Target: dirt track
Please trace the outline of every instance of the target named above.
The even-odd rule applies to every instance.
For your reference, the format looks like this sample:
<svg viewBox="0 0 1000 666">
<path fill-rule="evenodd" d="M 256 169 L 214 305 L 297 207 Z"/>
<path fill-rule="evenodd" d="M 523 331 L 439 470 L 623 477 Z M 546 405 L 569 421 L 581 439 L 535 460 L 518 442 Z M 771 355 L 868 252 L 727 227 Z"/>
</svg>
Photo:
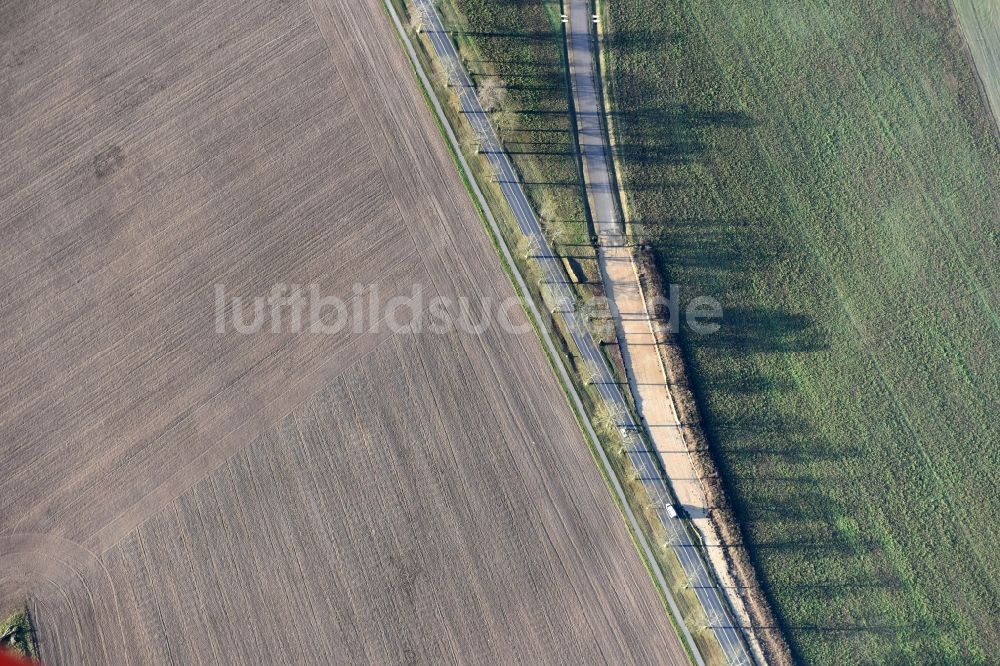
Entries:
<svg viewBox="0 0 1000 666">
<path fill-rule="evenodd" d="M 260 2 L 36 2 L 0 6 L 0 146 L 6 164 L 0 171 L 0 282 L 0 447 L 8 473 L 0 479 L 0 607 L 29 598 L 47 663 L 173 663 L 496 660 L 683 662 L 675 635 L 532 334 L 520 338 L 491 329 L 484 336 L 412 334 L 215 335 L 213 284 L 224 283 L 232 295 L 261 296 L 277 283 L 320 284 L 326 294 L 349 296 L 354 283 L 378 283 L 385 298 L 421 282 L 434 294 L 507 297 L 511 291 L 421 100 L 378 1 Z"/>
</svg>

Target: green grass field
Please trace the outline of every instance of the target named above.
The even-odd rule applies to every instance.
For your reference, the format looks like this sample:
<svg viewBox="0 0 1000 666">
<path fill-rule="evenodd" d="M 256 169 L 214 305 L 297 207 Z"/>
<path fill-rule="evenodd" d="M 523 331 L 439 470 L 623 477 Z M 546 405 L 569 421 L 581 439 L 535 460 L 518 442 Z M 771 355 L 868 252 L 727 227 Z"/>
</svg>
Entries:
<svg viewBox="0 0 1000 666">
<path fill-rule="evenodd" d="M 663 272 L 688 298 L 705 294 L 720 299 L 726 312 L 721 332 L 703 337 L 685 333 L 683 342 L 713 445 L 756 563 L 797 659 L 807 663 L 987 663 L 1000 640 L 1000 575 L 993 559 L 1000 545 L 1000 415 L 1000 152 L 955 25 L 944 0 L 617 0 L 604 3 L 605 48 L 622 179 L 636 228 L 655 245 Z"/>
<path fill-rule="evenodd" d="M 995 0 L 954 0 L 955 9 L 971 52 L 974 57 L 984 90 L 989 100 L 994 115 L 1000 119 L 1000 3 Z"/>
</svg>

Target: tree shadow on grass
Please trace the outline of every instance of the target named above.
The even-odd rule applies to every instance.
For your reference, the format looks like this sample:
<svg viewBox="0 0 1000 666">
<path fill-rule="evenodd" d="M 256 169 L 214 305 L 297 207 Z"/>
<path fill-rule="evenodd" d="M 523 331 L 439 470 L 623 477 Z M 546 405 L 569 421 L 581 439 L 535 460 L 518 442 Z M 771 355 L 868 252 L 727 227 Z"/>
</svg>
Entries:
<svg viewBox="0 0 1000 666">
<path fill-rule="evenodd" d="M 768 309 L 739 307 L 724 308 L 718 331 L 704 337 L 700 344 L 703 348 L 720 349 L 733 354 L 808 352 L 820 351 L 829 348 L 828 335 L 817 326 L 813 318 L 808 315 L 792 313 L 772 308 Z"/>
<path fill-rule="evenodd" d="M 674 104 L 662 108 L 616 109 L 609 114 L 616 127 L 627 128 L 615 143 L 614 150 L 618 158 L 627 163 L 652 163 L 657 165 L 687 163 L 706 151 L 706 135 L 715 130 L 724 129 L 750 130 L 755 126 L 754 120 L 744 112 L 736 110 L 699 110 L 685 104 Z"/>
<path fill-rule="evenodd" d="M 831 343 L 829 325 L 809 306 L 801 307 L 775 289 L 795 289 L 783 283 L 792 242 L 755 202 L 741 201 L 722 179 L 729 177 L 735 154 L 753 157 L 758 118 L 685 88 L 704 78 L 705 72 L 688 70 L 653 49 L 636 56 L 649 36 L 668 32 L 653 26 L 648 32 L 611 34 L 605 43 L 609 65 L 625 64 L 609 86 L 613 103 L 612 122 L 623 183 L 640 239 L 654 250 L 665 285 L 676 281 L 682 289 L 681 312 L 695 296 L 717 297 L 724 311 L 718 332 L 702 336 L 683 326 L 677 337 L 704 427 L 708 448 L 719 468 L 723 488 L 735 515 L 741 535 L 781 631 L 792 640 L 793 659 L 804 661 L 803 648 L 823 650 L 822 642 L 856 641 L 858 654 L 885 641 L 884 635 L 915 632 L 920 621 L 906 616 L 879 616 L 884 606 L 877 597 L 900 598 L 907 594 L 880 544 L 866 534 L 859 514 L 869 508 L 850 505 L 853 494 L 840 490 L 855 482 L 866 444 L 831 430 L 815 413 L 830 396 L 817 401 L 804 390 L 805 372 L 826 362 Z M 684 34 L 671 34 L 669 39 L 683 43 Z M 708 79 L 705 90 L 719 81 Z M 804 638 L 802 632 L 823 633 Z"/>
</svg>

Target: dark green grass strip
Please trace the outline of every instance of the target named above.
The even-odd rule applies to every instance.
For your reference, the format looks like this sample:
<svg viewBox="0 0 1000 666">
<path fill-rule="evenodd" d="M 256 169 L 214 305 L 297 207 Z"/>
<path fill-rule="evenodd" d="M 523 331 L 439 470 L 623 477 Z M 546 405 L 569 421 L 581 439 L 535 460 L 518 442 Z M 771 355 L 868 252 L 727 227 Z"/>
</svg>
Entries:
<svg viewBox="0 0 1000 666">
<path fill-rule="evenodd" d="M 943 0 L 801 0 L 618 0 L 608 3 L 605 48 L 619 162 L 631 213 L 655 246 L 665 279 L 682 287 L 682 305 L 701 294 L 718 298 L 726 311 L 722 331 L 710 337 L 683 332 L 682 342 L 712 446 L 763 582 L 797 658 L 806 663 L 988 663 L 1000 640 L 1000 577 L 993 561 L 1000 538 L 1000 317 L 1000 150 L 947 3 Z"/>
</svg>

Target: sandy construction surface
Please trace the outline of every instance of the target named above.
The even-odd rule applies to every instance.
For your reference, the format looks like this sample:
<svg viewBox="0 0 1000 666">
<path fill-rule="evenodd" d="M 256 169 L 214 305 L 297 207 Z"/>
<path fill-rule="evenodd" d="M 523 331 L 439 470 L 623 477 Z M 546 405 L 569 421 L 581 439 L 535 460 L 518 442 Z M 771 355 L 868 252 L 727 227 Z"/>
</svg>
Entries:
<svg viewBox="0 0 1000 666">
<path fill-rule="evenodd" d="M 260 296 L 279 283 L 311 284 L 350 302 L 355 283 L 377 284 L 384 299 L 421 283 L 430 294 L 501 300 L 512 292 L 441 143 L 377 0 L 194 2 L 43 2 L 0 4 L 0 223 L 5 241 L 0 253 L 0 449 L 8 472 L 0 477 L 0 607 L 30 601 L 47 663 L 328 663 L 335 661 L 543 660 L 684 661 L 676 637 L 532 333 L 520 337 L 491 328 L 483 335 L 391 332 L 216 334 L 214 284 L 225 284 L 229 295 Z"/>
<path fill-rule="evenodd" d="M 685 442 L 679 418 L 674 408 L 658 350 L 659 343 L 654 333 L 640 289 L 638 276 L 633 265 L 631 249 L 626 247 L 608 247 L 601 250 L 606 277 L 605 282 L 611 310 L 619 326 L 624 359 L 629 370 L 631 386 L 638 408 L 680 503 L 691 519 L 700 524 L 706 521 L 709 509 L 700 478 L 695 469 Z"/>
</svg>

